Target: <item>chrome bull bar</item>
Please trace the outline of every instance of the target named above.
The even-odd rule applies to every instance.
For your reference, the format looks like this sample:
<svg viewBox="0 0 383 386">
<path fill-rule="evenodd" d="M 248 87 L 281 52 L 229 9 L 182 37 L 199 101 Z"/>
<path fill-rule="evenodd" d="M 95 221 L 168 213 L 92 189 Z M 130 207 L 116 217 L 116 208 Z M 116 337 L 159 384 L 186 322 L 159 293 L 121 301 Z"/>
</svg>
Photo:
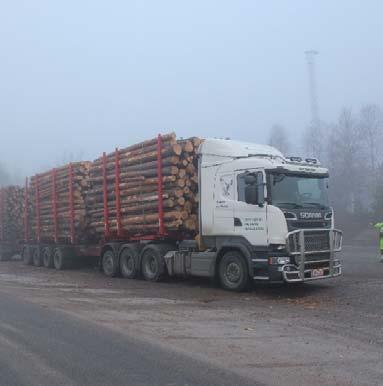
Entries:
<svg viewBox="0 0 383 386">
<path fill-rule="evenodd" d="M 294 257 L 296 264 L 287 264 L 282 267 L 282 271 L 283 277 L 286 282 L 300 282 L 335 277 L 341 275 L 341 265 L 339 260 L 335 258 L 335 253 L 341 251 L 343 238 L 341 230 L 333 229 L 303 229 L 289 232 L 286 239 L 286 244 L 289 255 Z M 315 263 L 328 263 L 328 266 L 316 269 L 309 266 Z M 318 255 L 319 257 L 314 256 L 314 260 L 308 259 L 313 255 Z"/>
</svg>

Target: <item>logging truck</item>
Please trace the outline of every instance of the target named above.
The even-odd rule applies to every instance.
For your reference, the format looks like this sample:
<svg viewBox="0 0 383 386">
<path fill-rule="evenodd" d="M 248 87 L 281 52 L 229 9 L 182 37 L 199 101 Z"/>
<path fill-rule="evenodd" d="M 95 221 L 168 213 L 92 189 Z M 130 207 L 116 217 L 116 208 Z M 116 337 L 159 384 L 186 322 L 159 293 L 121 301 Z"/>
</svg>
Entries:
<svg viewBox="0 0 383 386">
<path fill-rule="evenodd" d="M 72 165 L 59 171 L 61 176 L 68 180 L 67 201 L 59 206 L 58 170 L 33 179 L 33 238 L 31 234 L 31 214 L 26 208 L 24 216 L 24 243 L 22 255 L 25 263 L 61 269 L 69 266 L 74 258 L 85 256 L 97 258 L 101 270 L 109 277 L 120 276 L 132 279 L 140 277 L 149 281 L 158 281 L 167 276 L 200 276 L 216 279 L 225 290 L 242 291 L 253 281 L 295 283 L 341 276 L 341 265 L 338 255 L 342 245 L 342 232 L 334 228 L 334 213 L 328 201 L 328 171 L 315 159 L 303 159 L 299 157 L 286 157 L 273 147 L 222 139 L 195 140 L 195 153 L 189 141 L 175 142 L 173 136 L 160 136 L 152 140 L 102 157 L 94 162 L 87 177 L 92 183 L 83 201 L 75 201 L 73 185 L 75 178 Z M 68 224 L 63 229 L 68 238 L 60 238 L 60 209 Z M 31 207 L 30 186 L 26 183 L 24 208 Z M 82 212 L 91 223 L 78 231 L 78 223 L 83 223 Z M 43 193 L 49 198 L 49 206 L 40 206 Z M 44 179 L 51 182 L 51 187 L 41 188 Z M 49 230 L 53 238 L 44 238 L 44 229 Z M 96 238 L 97 232 L 102 232 L 102 239 Z M 187 172 L 191 176 L 185 184 Z M 182 156 L 182 145 L 187 149 Z M 180 191 L 189 199 L 179 196 Z"/>
</svg>

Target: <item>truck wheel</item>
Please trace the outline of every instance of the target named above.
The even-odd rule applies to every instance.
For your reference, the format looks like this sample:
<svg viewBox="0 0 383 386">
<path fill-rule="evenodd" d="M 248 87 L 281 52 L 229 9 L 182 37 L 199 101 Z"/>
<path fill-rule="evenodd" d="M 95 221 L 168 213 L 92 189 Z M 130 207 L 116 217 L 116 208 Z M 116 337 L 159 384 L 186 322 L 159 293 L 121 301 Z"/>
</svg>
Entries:
<svg viewBox="0 0 383 386">
<path fill-rule="evenodd" d="M 116 263 L 114 253 L 112 250 L 108 249 L 103 253 L 102 258 L 102 269 L 105 275 L 109 277 L 113 277 L 117 276 L 118 272 L 118 266 Z"/>
<path fill-rule="evenodd" d="M 32 257 L 31 250 L 30 246 L 27 245 L 23 247 L 22 253 L 23 263 L 26 265 L 31 265 L 32 263 Z"/>
<path fill-rule="evenodd" d="M 137 260 L 138 262 L 138 253 L 139 255 L 137 248 L 132 245 L 133 246 L 128 246 L 124 248 L 120 256 L 120 269 L 121 275 L 125 278 L 133 279 L 137 277 L 138 273 Z"/>
<path fill-rule="evenodd" d="M 42 261 L 41 250 L 39 246 L 33 248 L 32 256 L 33 264 L 34 266 L 39 267 L 42 265 Z"/>
<path fill-rule="evenodd" d="M 48 268 L 52 268 L 53 266 L 53 252 L 51 247 L 44 247 L 42 253 L 42 258 L 44 267 Z"/>
<path fill-rule="evenodd" d="M 239 292 L 244 290 L 248 287 L 249 279 L 248 267 L 245 260 L 240 252 L 236 251 L 230 251 L 225 253 L 221 260 L 219 264 L 219 277 L 222 288 L 232 291 Z"/>
<path fill-rule="evenodd" d="M 64 252 L 62 248 L 56 247 L 53 254 L 53 265 L 56 270 L 64 270 L 67 266 L 66 255 L 65 257 Z"/>
<path fill-rule="evenodd" d="M 166 252 L 162 246 L 158 245 L 147 245 L 143 250 L 141 256 L 141 267 L 142 274 L 145 280 L 150 281 L 156 282 L 162 279 L 166 272 L 166 267 L 165 263 L 164 256 Z"/>
</svg>

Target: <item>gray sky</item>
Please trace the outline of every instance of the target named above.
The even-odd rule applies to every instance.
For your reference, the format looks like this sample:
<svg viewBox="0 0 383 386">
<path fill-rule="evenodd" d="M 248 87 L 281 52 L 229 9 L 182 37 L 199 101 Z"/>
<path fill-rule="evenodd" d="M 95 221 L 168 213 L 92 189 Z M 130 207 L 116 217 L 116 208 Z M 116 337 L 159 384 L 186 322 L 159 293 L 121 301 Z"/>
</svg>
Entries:
<svg viewBox="0 0 383 386">
<path fill-rule="evenodd" d="M 321 52 L 317 64 L 318 93 L 321 119 L 333 122 L 342 106 L 360 107 L 364 102 L 382 105 L 383 93 L 381 74 L 383 67 L 383 2 L 376 0 L 284 0 L 197 0 L 189 1 L 69 0 L 63 1 L 41 0 L 0 0 L 0 162 L 29 174 L 65 160 L 72 155 L 91 160 L 101 153 L 154 135 L 160 131 L 175 130 L 179 136 L 224 136 L 257 142 L 265 142 L 271 125 L 276 122 L 284 125 L 293 133 L 300 133 L 309 121 L 308 84 L 304 50 L 314 48 Z"/>
</svg>

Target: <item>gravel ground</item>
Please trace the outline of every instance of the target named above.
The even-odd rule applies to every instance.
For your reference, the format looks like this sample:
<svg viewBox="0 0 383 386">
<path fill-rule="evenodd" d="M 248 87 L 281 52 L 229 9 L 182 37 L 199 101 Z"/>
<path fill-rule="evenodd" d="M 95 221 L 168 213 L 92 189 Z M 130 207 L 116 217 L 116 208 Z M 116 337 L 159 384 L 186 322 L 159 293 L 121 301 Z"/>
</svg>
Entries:
<svg viewBox="0 0 383 386">
<path fill-rule="evenodd" d="M 383 377 L 383 264 L 378 262 L 375 248 L 349 246 L 344 248 L 343 255 L 344 275 L 336 279 L 295 286 L 257 285 L 252 292 L 233 294 L 214 287 L 208 280 L 193 279 L 188 281 L 174 280 L 164 283 L 149 283 L 139 280 L 107 279 L 94 269 L 84 269 L 59 272 L 43 268 L 27 267 L 16 261 L 0 263 L 0 292 L 38 304 L 50 309 L 60 310 L 78 318 L 84 322 L 97 323 L 132 337 L 136 337 L 157 344 L 165 349 L 178 351 L 196 359 L 207 361 L 262 384 L 281 385 L 383 385 Z"/>
</svg>

